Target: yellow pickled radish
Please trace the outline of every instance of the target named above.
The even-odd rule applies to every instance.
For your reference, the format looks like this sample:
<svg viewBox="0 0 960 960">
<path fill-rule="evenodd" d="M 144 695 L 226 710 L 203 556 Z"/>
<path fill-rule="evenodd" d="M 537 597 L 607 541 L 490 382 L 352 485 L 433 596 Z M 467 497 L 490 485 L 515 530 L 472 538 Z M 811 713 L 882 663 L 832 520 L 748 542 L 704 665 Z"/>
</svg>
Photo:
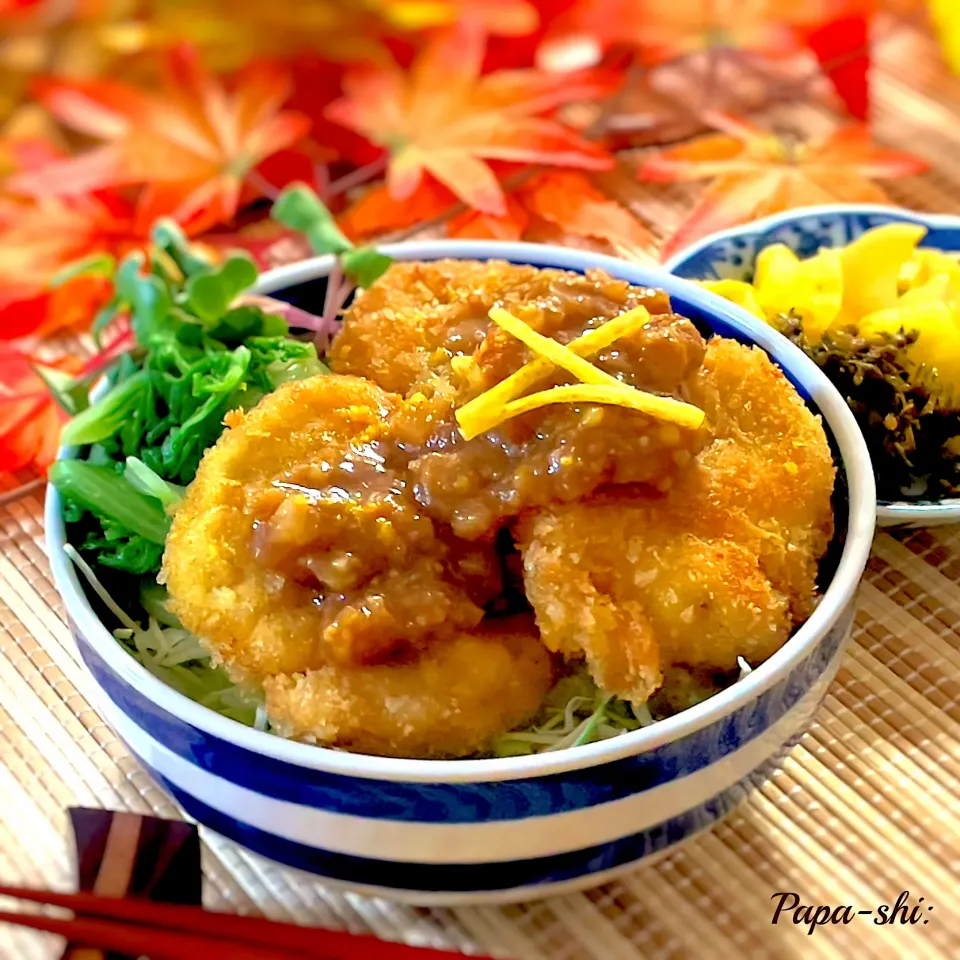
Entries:
<svg viewBox="0 0 960 960">
<path fill-rule="evenodd" d="M 842 250 L 840 259 L 843 281 L 843 293 L 838 323 L 856 323 L 862 318 L 894 306 L 898 298 L 898 278 L 903 265 L 912 258 L 918 244 L 928 230 L 921 225 L 906 223 L 890 223 L 870 230 Z"/>
<path fill-rule="evenodd" d="M 785 314 L 798 305 L 794 302 L 797 292 L 797 280 L 801 262 L 793 251 L 785 245 L 777 243 L 762 249 L 757 255 L 754 278 L 755 298 L 763 310 L 769 315 Z"/>
<path fill-rule="evenodd" d="M 923 330 L 928 322 L 932 322 L 936 327 L 944 314 L 948 317 L 950 312 L 945 304 L 933 302 L 922 302 L 911 304 L 900 304 L 876 311 L 861 318 L 857 326 L 861 335 L 867 338 L 877 335 L 894 335 L 903 330 L 907 332 Z"/>
<path fill-rule="evenodd" d="M 936 302 L 946 302 L 950 280 L 949 276 L 943 272 L 932 277 L 921 285 L 915 286 L 903 293 L 899 299 L 898 306 L 904 306 Z"/>
<path fill-rule="evenodd" d="M 935 371 L 942 382 L 949 384 L 960 382 L 960 328 L 948 306 L 942 302 L 924 302 L 897 306 L 872 313 L 862 319 L 859 325 L 861 335 L 869 338 L 874 335 L 885 333 L 893 335 L 901 331 L 919 333 L 917 341 L 908 348 L 907 356 L 911 365 L 918 370 L 923 367 L 925 373 Z"/>
<path fill-rule="evenodd" d="M 702 281 L 701 286 L 708 290 L 741 307 L 760 319 L 766 320 L 767 316 L 757 301 L 753 287 L 747 282 L 726 279 L 714 281 Z"/>
<path fill-rule="evenodd" d="M 914 286 L 922 284 L 926 278 L 924 274 L 924 267 L 918 255 L 923 251 L 917 250 L 915 256 L 907 261 L 902 265 L 898 274 L 898 291 L 901 293 L 905 292 Z"/>
<path fill-rule="evenodd" d="M 819 343 L 825 333 L 834 325 L 839 311 L 840 299 L 839 293 L 823 292 L 815 292 L 809 296 L 809 305 L 807 311 L 802 314 L 803 322 L 803 331 L 808 341 L 812 343 Z"/>
<path fill-rule="evenodd" d="M 916 264 L 916 273 L 911 286 L 924 283 L 932 276 L 942 273 L 948 273 L 958 267 L 956 259 L 939 250 L 927 248 L 917 248 L 911 263 Z"/>
<path fill-rule="evenodd" d="M 932 277 L 943 275 L 948 276 L 948 283 L 946 296 L 949 301 L 960 301 L 960 265 L 955 257 L 938 250 L 921 250 L 917 251 L 916 259 L 919 265 L 918 278 L 914 285 L 924 284 Z"/>
<path fill-rule="evenodd" d="M 836 321 L 840 312 L 843 293 L 843 281 L 840 260 L 840 251 L 832 249 L 824 249 L 808 260 L 801 262 L 798 278 L 799 282 L 806 288 L 807 314 L 804 324 L 804 330 L 808 338 L 813 342 L 818 342 L 822 336 Z"/>
</svg>

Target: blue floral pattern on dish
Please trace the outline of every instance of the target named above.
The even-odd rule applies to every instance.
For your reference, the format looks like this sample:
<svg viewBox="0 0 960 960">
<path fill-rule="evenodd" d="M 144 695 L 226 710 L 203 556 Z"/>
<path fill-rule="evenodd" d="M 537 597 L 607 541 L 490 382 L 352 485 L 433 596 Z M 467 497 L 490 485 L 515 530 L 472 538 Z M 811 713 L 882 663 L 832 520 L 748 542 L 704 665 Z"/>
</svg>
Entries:
<svg viewBox="0 0 960 960">
<path fill-rule="evenodd" d="M 761 249 L 776 243 L 783 243 L 803 258 L 813 256 L 820 248 L 843 246 L 853 241 L 870 229 L 887 223 L 907 221 L 922 224 L 930 230 L 921 245 L 952 251 L 960 250 L 960 221 L 954 226 L 941 226 L 924 217 L 897 210 L 881 211 L 871 209 L 868 213 L 845 210 L 811 213 L 795 212 L 781 222 L 751 232 L 749 224 L 734 235 L 722 233 L 681 253 L 666 265 L 670 272 L 686 279 L 732 279 L 752 281 L 755 257 Z"/>
<path fill-rule="evenodd" d="M 708 237 L 675 255 L 665 266 L 674 275 L 691 280 L 731 279 L 752 282 L 756 257 L 761 249 L 781 242 L 803 258 L 814 256 L 821 248 L 844 246 L 874 227 L 893 222 L 913 222 L 924 226 L 929 230 L 920 245 L 950 251 L 960 251 L 960 218 L 928 216 L 894 208 L 839 205 L 795 210 Z M 883 501 L 878 502 L 878 519 L 882 526 L 918 527 L 949 522 L 960 522 L 960 499 L 946 498 L 941 500 Z"/>
</svg>

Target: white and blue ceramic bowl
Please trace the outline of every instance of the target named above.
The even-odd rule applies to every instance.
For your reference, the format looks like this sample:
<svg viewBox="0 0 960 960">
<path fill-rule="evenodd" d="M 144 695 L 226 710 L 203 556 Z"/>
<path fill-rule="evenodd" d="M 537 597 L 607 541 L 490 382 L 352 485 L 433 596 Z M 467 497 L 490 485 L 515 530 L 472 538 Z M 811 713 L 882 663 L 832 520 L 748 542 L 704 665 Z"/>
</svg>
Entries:
<svg viewBox="0 0 960 960">
<path fill-rule="evenodd" d="M 820 572 L 825 595 L 812 616 L 777 654 L 735 685 L 702 704 L 668 720 L 609 741 L 532 757 L 454 761 L 396 760 L 339 752 L 284 740 L 225 719 L 163 685 L 127 654 L 97 617 L 64 551 L 64 525 L 58 493 L 50 487 L 46 515 L 48 552 L 80 653 L 92 679 L 91 697 L 104 717 L 149 771 L 199 823 L 267 857 L 312 872 L 353 889 L 424 905 L 519 900 L 594 885 L 641 861 L 663 853 L 717 821 L 764 779 L 806 729 L 838 668 L 853 617 L 854 599 L 874 531 L 875 489 L 864 441 L 842 398 L 810 360 L 765 325 L 742 315 L 723 300 L 655 269 L 548 245 L 430 242 L 384 248 L 397 259 L 492 258 L 582 271 L 596 266 L 633 283 L 665 288 L 677 309 L 707 330 L 761 346 L 777 361 L 810 404 L 823 415 L 837 457 L 836 540 Z M 332 262 L 324 257 L 274 271 L 264 276 L 259 289 L 303 305 L 322 302 L 324 280 Z"/>
<path fill-rule="evenodd" d="M 886 223 L 903 221 L 921 224 L 929 230 L 920 245 L 950 251 L 960 251 L 960 216 L 925 214 L 877 205 L 837 204 L 804 208 L 776 215 L 711 235 L 679 252 L 665 264 L 665 269 L 677 276 L 692 280 L 724 279 L 751 280 L 757 255 L 761 249 L 775 243 L 784 243 L 802 258 L 812 256 L 821 248 L 843 246 L 856 239 L 867 230 Z M 960 498 L 943 498 L 938 500 L 902 501 L 880 501 L 878 505 L 878 525 L 883 526 L 922 527 L 960 522 Z"/>
</svg>

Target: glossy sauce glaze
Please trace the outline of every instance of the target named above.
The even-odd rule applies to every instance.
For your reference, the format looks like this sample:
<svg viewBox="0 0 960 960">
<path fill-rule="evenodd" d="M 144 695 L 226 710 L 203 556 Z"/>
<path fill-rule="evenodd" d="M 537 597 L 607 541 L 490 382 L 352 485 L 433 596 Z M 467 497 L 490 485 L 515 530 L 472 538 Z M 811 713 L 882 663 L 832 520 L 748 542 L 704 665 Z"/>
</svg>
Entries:
<svg viewBox="0 0 960 960">
<path fill-rule="evenodd" d="M 501 598 L 509 520 L 532 508 L 577 500 L 608 483 L 645 483 L 662 492 L 700 447 L 700 434 L 619 407 L 594 404 L 557 404 L 520 416 L 469 441 L 459 433 L 454 411 L 532 359 L 530 349 L 491 323 L 487 314 L 494 302 L 505 302 L 516 316 L 542 334 L 566 343 L 638 304 L 651 311 L 650 322 L 604 350 L 594 362 L 626 384 L 679 398 L 703 359 L 704 343 L 690 322 L 670 312 L 666 296 L 597 274 L 586 276 L 508 266 L 497 284 L 490 264 L 457 264 L 455 269 L 442 265 L 405 267 L 405 276 L 420 289 L 445 290 L 448 302 L 423 306 L 417 336 L 401 365 L 410 376 L 403 396 L 388 393 L 383 420 L 360 438 L 347 438 L 336 454 L 306 459 L 246 492 L 252 522 L 251 547 L 256 562 L 285 583 L 312 592 L 326 635 L 344 634 L 343 656 L 364 662 L 383 654 L 383 637 L 400 637 L 407 645 L 476 623 Z M 354 372 L 361 345 L 369 354 L 370 309 L 383 338 L 388 314 L 380 284 L 354 307 L 331 354 L 336 373 Z M 550 377 L 535 389 L 572 381 L 565 375 Z M 389 381 L 397 387 L 398 370 L 391 369 Z M 454 357 L 469 358 L 469 365 L 450 363 Z"/>
</svg>

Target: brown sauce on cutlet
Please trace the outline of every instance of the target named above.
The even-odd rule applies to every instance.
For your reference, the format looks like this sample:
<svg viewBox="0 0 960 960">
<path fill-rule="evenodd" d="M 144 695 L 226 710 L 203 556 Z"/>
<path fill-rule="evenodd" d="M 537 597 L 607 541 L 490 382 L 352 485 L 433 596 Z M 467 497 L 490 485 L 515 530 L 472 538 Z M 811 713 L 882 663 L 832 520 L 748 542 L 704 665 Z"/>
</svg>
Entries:
<svg viewBox="0 0 960 960">
<path fill-rule="evenodd" d="M 419 288 L 434 291 L 421 322 L 428 334 L 407 359 L 409 369 L 419 371 L 377 429 L 335 458 L 302 463 L 246 494 L 255 521 L 250 542 L 256 561 L 289 581 L 314 590 L 327 627 L 350 608 L 345 629 L 391 629 L 387 608 L 396 633 L 433 635 L 442 625 L 461 626 L 494 604 L 502 588 L 502 561 L 496 535 L 525 510 L 582 499 L 604 484 L 641 483 L 662 491 L 699 450 L 700 434 L 620 407 L 595 404 L 558 404 L 525 414 L 469 441 L 459 432 L 454 411 L 534 358 L 528 347 L 488 321 L 489 306 L 500 301 L 537 332 L 565 344 L 636 305 L 644 305 L 652 315 L 646 325 L 602 351 L 593 362 L 627 385 L 680 398 L 703 360 L 704 342 L 690 322 L 670 312 L 666 296 L 594 272 L 585 277 L 551 270 L 508 268 L 499 287 L 486 264 L 442 264 L 430 274 L 424 267 L 406 271 Z M 332 353 L 334 372 L 351 372 L 359 353 L 348 348 L 364 340 L 366 316 L 363 299 L 353 310 Z M 373 289 L 369 308 L 386 317 L 383 291 Z M 535 389 L 573 381 L 560 370 Z M 456 356 L 471 358 L 469 370 L 450 361 Z M 365 642 L 353 636 L 351 643 L 360 650 Z M 363 372 L 376 381 L 375 367 Z"/>
</svg>

